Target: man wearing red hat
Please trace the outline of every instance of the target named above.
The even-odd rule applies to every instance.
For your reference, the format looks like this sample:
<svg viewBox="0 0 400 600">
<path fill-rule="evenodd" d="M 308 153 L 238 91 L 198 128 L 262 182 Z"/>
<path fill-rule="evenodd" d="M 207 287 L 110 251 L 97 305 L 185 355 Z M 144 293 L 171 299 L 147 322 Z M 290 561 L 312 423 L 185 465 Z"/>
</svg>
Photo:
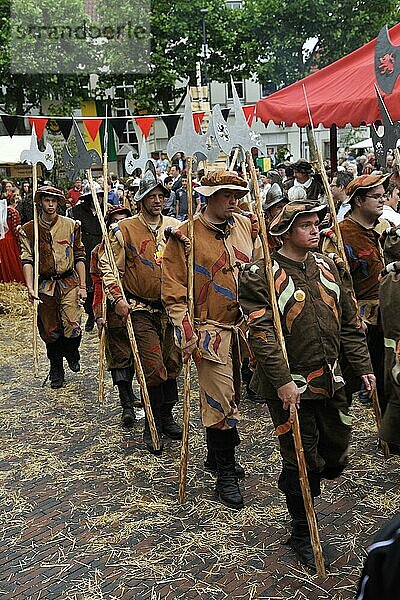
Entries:
<svg viewBox="0 0 400 600">
<path fill-rule="evenodd" d="M 178 400 L 177 379 L 181 366 L 180 355 L 174 343 L 172 327 L 169 323 L 161 302 L 161 265 L 165 241 L 164 235 L 166 227 L 175 227 L 180 224 L 176 219 L 162 215 L 164 199 L 170 193 L 157 179 L 153 163 L 149 161 L 135 198 L 136 202 L 140 202 L 141 209 L 139 214 L 113 224 L 110 233 L 110 240 L 117 266 L 122 276 L 125 300 L 105 253 L 99 258 L 99 265 L 107 293 L 112 300 L 116 314 L 125 322 L 131 316 L 141 362 L 147 385 L 151 407 L 159 435 L 164 434 L 174 440 L 182 439 L 182 431 L 174 419 L 172 410 Z M 160 454 L 163 449 L 155 450 L 152 444 L 148 420 L 146 416 L 143 439 L 147 449 L 154 454 Z"/>
<path fill-rule="evenodd" d="M 60 388 L 64 383 L 63 357 L 65 357 L 71 370 L 75 372 L 80 371 L 80 360 L 79 347 L 81 339 L 81 304 L 86 300 L 85 265 L 85 250 L 81 240 L 81 231 L 79 223 L 56 213 L 58 205 L 65 206 L 65 197 L 61 191 L 51 186 L 44 186 L 37 189 L 34 200 L 40 212 L 39 217 L 39 290 L 38 325 L 40 336 L 46 344 L 47 353 L 50 363 L 50 380 L 52 388 Z M 21 255 L 24 275 L 30 300 L 34 299 L 33 269 L 34 261 L 34 225 L 31 221 L 22 226 L 20 233 Z"/>
<path fill-rule="evenodd" d="M 348 461 L 348 449 L 350 438 L 350 425 L 349 406 L 343 390 L 344 382 L 340 368 L 339 359 L 341 350 L 370 392 L 375 384 L 364 335 L 356 323 L 356 307 L 349 291 L 345 288 L 334 261 L 316 252 L 319 241 L 319 224 L 326 215 L 327 207 L 306 200 L 289 202 L 270 224 L 270 235 L 280 237 L 283 245 L 271 255 L 279 315 L 285 340 L 288 363 L 285 359 L 275 333 L 274 320 L 263 261 L 248 265 L 240 277 L 239 299 L 247 318 L 250 344 L 257 360 L 256 369 L 251 385 L 258 396 L 266 400 L 278 436 L 283 465 L 277 486 L 285 495 L 288 511 L 292 519 L 292 529 L 289 543 L 301 562 L 315 570 L 315 564 L 300 484 L 296 454 L 291 429 L 295 410 L 300 407 L 298 414 L 312 498 L 321 494 L 320 479 L 334 479 L 340 476 Z"/>
</svg>

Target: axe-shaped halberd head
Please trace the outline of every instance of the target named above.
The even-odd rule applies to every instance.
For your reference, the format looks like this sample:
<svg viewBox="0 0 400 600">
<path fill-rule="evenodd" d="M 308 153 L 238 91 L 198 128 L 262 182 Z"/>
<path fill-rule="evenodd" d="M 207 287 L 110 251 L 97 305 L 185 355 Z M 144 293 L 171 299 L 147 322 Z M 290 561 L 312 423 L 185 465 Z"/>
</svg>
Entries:
<svg viewBox="0 0 400 600">
<path fill-rule="evenodd" d="M 71 180 L 75 180 L 80 175 L 82 171 L 89 169 L 94 165 L 101 165 L 102 163 L 100 156 L 96 150 L 87 150 L 85 142 L 81 133 L 74 119 L 73 125 L 77 148 L 77 153 L 73 156 L 66 145 L 62 151 L 62 158 L 66 174 Z"/>
<path fill-rule="evenodd" d="M 128 175 L 133 175 L 132 174 L 136 169 L 140 169 L 143 174 L 147 161 L 149 160 L 146 142 L 145 138 L 143 138 L 142 144 L 139 157 L 136 159 L 133 158 L 132 150 L 127 153 L 125 160 L 125 169 Z"/>
<path fill-rule="evenodd" d="M 373 124 L 370 129 L 374 148 L 375 155 L 378 161 L 382 166 L 386 166 L 387 155 L 388 151 L 396 149 L 397 142 L 400 138 L 400 121 L 393 122 L 382 97 L 376 85 L 375 87 L 379 106 L 382 118 L 383 130 L 383 135 L 379 136 L 376 126 Z"/>
<path fill-rule="evenodd" d="M 20 159 L 23 164 L 25 162 L 31 165 L 37 165 L 38 163 L 42 163 L 48 171 L 52 170 L 54 163 L 54 152 L 52 146 L 47 142 L 44 152 L 40 151 L 38 147 L 37 137 L 34 124 L 32 124 L 32 131 L 30 144 L 30 148 L 21 152 Z"/>
<path fill-rule="evenodd" d="M 240 146 L 245 152 L 248 151 L 250 152 L 253 147 L 258 149 L 264 157 L 267 155 L 267 151 L 266 146 L 263 142 L 260 134 L 253 131 L 248 124 L 245 117 L 239 97 L 234 84 L 233 79 L 231 79 L 231 83 L 233 98 L 233 103 L 235 115 L 235 124 L 231 126 L 231 136 L 234 142 L 234 146 Z"/>
<path fill-rule="evenodd" d="M 400 46 L 394 46 L 389 38 L 388 27 L 386 24 L 380 31 L 376 42 L 374 59 L 376 80 L 382 91 L 387 94 L 391 94 L 400 73 Z"/>
<path fill-rule="evenodd" d="M 196 133 L 194 126 L 189 89 L 188 88 L 185 102 L 185 106 L 181 134 L 172 136 L 167 145 L 167 155 L 171 160 L 179 151 L 189 157 L 196 157 L 201 160 L 207 160 L 208 152 L 205 137 L 206 136 Z"/>
<path fill-rule="evenodd" d="M 208 126 L 206 132 L 202 134 L 203 138 L 204 136 L 207 153 L 206 160 L 210 163 L 214 163 L 218 157 L 220 152 L 220 147 L 215 135 L 214 125 L 212 117 L 209 119 Z M 199 161 L 203 160 L 202 155 L 195 154 L 196 158 Z"/>
<path fill-rule="evenodd" d="M 211 119 L 213 123 L 213 127 L 216 141 L 222 151 L 229 156 L 233 148 L 237 145 L 233 137 L 232 132 L 224 118 L 221 109 L 218 104 L 213 107 L 212 115 Z"/>
</svg>

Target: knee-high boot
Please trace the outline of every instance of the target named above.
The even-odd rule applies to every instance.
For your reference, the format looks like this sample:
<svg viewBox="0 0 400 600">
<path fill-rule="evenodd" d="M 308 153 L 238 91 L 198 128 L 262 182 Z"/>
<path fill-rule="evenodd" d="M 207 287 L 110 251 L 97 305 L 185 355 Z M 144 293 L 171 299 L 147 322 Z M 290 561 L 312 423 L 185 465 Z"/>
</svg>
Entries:
<svg viewBox="0 0 400 600">
<path fill-rule="evenodd" d="M 50 343 L 46 343 L 46 349 L 48 358 L 50 362 L 50 371 L 49 375 L 51 387 L 53 389 L 58 389 L 62 387 L 64 383 L 64 377 L 65 375 L 63 365 L 62 338 L 60 338 L 54 342 Z"/>
<path fill-rule="evenodd" d="M 164 397 L 161 407 L 161 422 L 162 432 L 171 439 L 176 440 L 182 440 L 182 429 L 176 422 L 172 413 L 172 410 L 178 400 L 178 391 L 176 379 L 168 379 L 162 384 Z"/>
<path fill-rule="evenodd" d="M 204 465 L 205 469 L 215 475 L 217 475 L 217 465 L 216 460 L 215 453 L 214 449 L 210 445 L 209 440 L 209 436 L 206 435 L 207 455 L 206 460 L 205 458 Z M 238 479 L 244 479 L 246 474 L 244 469 L 239 462 L 235 459 L 235 474 Z"/>
<path fill-rule="evenodd" d="M 148 393 L 151 407 L 156 427 L 160 441 L 160 450 L 155 449 L 152 442 L 149 423 L 146 415 L 145 418 L 145 425 L 143 435 L 143 440 L 149 452 L 155 455 L 161 455 L 163 447 L 161 438 L 162 434 L 161 417 L 161 409 L 164 398 L 163 395 L 163 385 L 161 385 L 148 387 Z"/>
<path fill-rule="evenodd" d="M 228 430 L 222 430 L 211 428 L 206 429 L 208 442 L 210 446 L 214 451 L 217 469 L 216 495 L 220 502 L 229 508 L 240 509 L 244 506 L 243 498 L 238 483 L 237 477 L 235 471 L 235 448 L 240 442 L 238 433 L 236 427 Z"/>
<path fill-rule="evenodd" d="M 76 372 L 80 372 L 80 357 L 79 348 L 81 340 L 82 335 L 78 335 L 80 336 L 68 338 L 64 337 L 62 338 L 63 353 L 67 361 L 69 367 L 71 371 Z"/>
</svg>

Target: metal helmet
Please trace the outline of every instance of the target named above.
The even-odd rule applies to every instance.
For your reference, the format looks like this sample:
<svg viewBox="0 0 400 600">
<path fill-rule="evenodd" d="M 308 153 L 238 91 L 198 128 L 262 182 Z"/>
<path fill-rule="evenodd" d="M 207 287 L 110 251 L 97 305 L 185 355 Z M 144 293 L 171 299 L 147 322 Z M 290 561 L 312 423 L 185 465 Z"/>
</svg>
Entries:
<svg viewBox="0 0 400 600">
<path fill-rule="evenodd" d="M 169 197 L 170 193 L 168 189 L 157 178 L 155 167 L 153 162 L 149 160 L 146 164 L 144 173 L 139 185 L 139 189 L 136 193 L 134 198 L 136 202 L 140 202 L 152 191 L 158 187 L 162 189 L 165 197 Z"/>
<path fill-rule="evenodd" d="M 282 189 L 278 183 L 273 183 L 268 191 L 264 202 L 263 207 L 265 211 L 269 209 L 276 204 L 280 202 L 285 200 L 283 194 Z"/>
</svg>

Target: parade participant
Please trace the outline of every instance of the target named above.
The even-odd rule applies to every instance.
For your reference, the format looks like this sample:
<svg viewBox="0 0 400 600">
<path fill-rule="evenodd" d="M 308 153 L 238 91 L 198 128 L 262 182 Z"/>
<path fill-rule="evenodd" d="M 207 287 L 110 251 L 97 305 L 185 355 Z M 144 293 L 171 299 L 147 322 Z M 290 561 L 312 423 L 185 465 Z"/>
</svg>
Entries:
<svg viewBox="0 0 400 600">
<path fill-rule="evenodd" d="M 395 226 L 400 225 L 400 215 L 398 209 L 400 198 L 398 185 L 394 181 L 390 181 L 386 194 L 386 197 L 384 201 L 383 211 L 381 217 L 380 215 L 379 220 L 384 220 Z"/>
<path fill-rule="evenodd" d="M 145 377 L 152 410 L 158 432 L 174 440 L 182 439 L 182 430 L 174 420 L 172 410 L 178 399 L 177 378 L 181 365 L 179 353 L 174 343 L 172 326 L 168 324 L 166 315 L 161 303 L 161 263 L 165 244 L 164 235 L 166 227 L 176 227 L 180 223 L 175 219 L 161 214 L 165 197 L 168 193 L 167 189 L 157 181 L 153 163 L 149 160 L 135 200 L 140 203 L 141 209 L 138 215 L 123 220 L 111 226 L 110 239 L 117 266 L 121 274 L 124 291 L 127 301 L 122 298 L 122 292 L 118 285 L 105 254 L 100 257 L 99 264 L 108 296 L 112 298 L 116 314 L 125 322 L 131 314 L 134 332 Z M 162 449 L 155 450 L 152 443 L 148 421 L 146 416 L 143 440 L 148 450 L 155 454 L 160 454 Z"/>
<path fill-rule="evenodd" d="M 320 179 L 317 175 L 313 173 L 313 169 L 311 163 L 302 158 L 300 158 L 294 163 L 290 165 L 293 169 L 294 175 L 294 179 L 292 185 L 297 186 L 301 186 L 306 189 L 307 199 L 317 201 L 324 192 L 322 181 Z M 287 180 L 286 185 L 286 189 L 289 189 L 289 183 Z"/>
<path fill-rule="evenodd" d="M 262 255 L 256 218 L 252 215 L 248 217 L 236 213 L 238 199 L 246 195 L 248 188 L 244 179 L 229 171 L 217 171 L 205 174 L 197 191 L 208 199 L 206 206 L 194 219 L 194 323 L 190 322 L 188 310 L 187 261 L 182 245 L 176 237 L 170 238 L 164 251 L 162 281 L 162 298 L 175 329 L 176 343 L 182 348 L 183 360 L 201 353 L 201 360 L 196 361 L 200 390 L 201 416 L 206 432 L 208 454 L 205 467 L 217 470 L 216 494 L 220 501 L 228 507 L 239 509 L 243 507 L 243 500 L 237 481 L 237 476 L 244 477 L 244 472 L 240 465 L 235 465 L 235 448 L 240 442 L 237 426 L 239 420 L 238 403 L 240 396 L 240 356 L 239 339 L 241 335 L 242 315 L 238 302 L 237 287 L 238 268 L 243 263 Z M 188 224 L 184 222 L 178 231 L 187 237 Z"/>
<path fill-rule="evenodd" d="M 282 189 L 278 183 L 273 183 L 267 193 L 263 205 L 263 209 L 265 213 L 266 220 L 269 224 L 277 214 L 281 211 L 288 200 L 283 195 Z"/>
<path fill-rule="evenodd" d="M 400 306 L 400 226 L 388 230 L 383 234 L 384 242 L 383 246 L 384 252 L 385 267 L 381 274 L 379 297 L 385 350 L 384 363 L 384 386 L 387 405 L 382 421 L 380 432 L 380 438 L 387 442 L 391 454 L 400 454 L 400 322 L 399 318 Z"/>
<path fill-rule="evenodd" d="M 94 294 L 90 274 L 90 265 L 91 253 L 95 246 L 100 243 L 102 236 L 101 227 L 94 207 L 91 188 L 88 182 L 82 191 L 79 204 L 73 206 L 70 214 L 72 218 L 80 222 L 82 239 L 86 255 L 86 276 L 87 296 L 84 307 L 85 311 L 88 316 L 85 326 L 85 331 L 89 332 L 93 330 L 95 322 L 92 306 Z M 101 205 L 104 199 L 104 191 L 97 182 L 95 184 L 96 193 Z"/>
<path fill-rule="evenodd" d="M 103 288 L 101 274 L 98 266 L 99 254 L 103 253 L 104 249 L 102 242 L 94 248 L 91 254 L 91 263 L 90 272 L 93 284 L 94 297 L 93 302 L 93 312 L 100 337 L 103 327 L 105 327 L 105 345 L 107 366 L 111 373 L 113 384 L 117 386 L 122 410 L 122 426 L 131 428 L 136 420 L 134 409 L 134 405 L 140 401 L 135 395 L 132 388 L 132 383 L 134 372 L 134 365 L 130 343 L 126 327 L 121 318 L 117 315 L 111 302 L 107 299 L 106 312 L 106 319 L 103 318 Z M 123 219 L 131 216 L 130 210 L 122 206 L 109 208 L 105 218 L 107 228 Z"/>
<path fill-rule="evenodd" d="M 353 175 L 350 173 L 345 171 L 339 172 L 335 173 L 332 179 L 330 186 L 331 191 L 334 202 L 336 206 L 337 216 L 338 222 L 342 221 L 346 215 L 351 209 L 346 192 L 347 187 L 353 179 Z"/>
<path fill-rule="evenodd" d="M 181 175 L 181 187 L 176 190 L 175 195 L 175 202 L 176 218 L 182 222 L 188 218 L 188 200 L 187 185 L 188 181 L 186 172 Z M 201 204 L 199 196 L 193 191 L 193 213 L 197 212 L 201 209 Z"/>
<path fill-rule="evenodd" d="M 319 240 L 319 221 L 324 218 L 327 207 L 311 202 L 294 201 L 286 205 L 271 223 L 270 234 L 281 237 L 282 247 L 271 255 L 278 305 L 288 358 L 287 362 L 275 334 L 273 315 L 266 278 L 264 260 L 246 266 L 240 277 L 239 300 L 247 318 L 249 341 L 257 362 L 252 387 L 259 396 L 266 399 L 274 425 L 277 430 L 282 458 L 282 469 L 277 485 L 285 495 L 287 507 L 292 520 L 290 544 L 300 561 L 315 570 L 314 558 L 299 478 L 297 459 L 289 419 L 293 420 L 293 411 L 300 407 L 298 414 L 312 498 L 319 496 L 321 478 L 336 479 L 347 465 L 350 434 L 349 407 L 343 389 L 344 383 L 339 364 L 339 355 L 342 348 L 354 370 L 363 380 L 367 388 L 372 392 L 374 381 L 364 334 L 356 322 L 357 313 L 355 304 L 342 281 L 334 261 L 316 252 Z"/>
<path fill-rule="evenodd" d="M 51 186 L 44 186 L 37 189 L 34 200 L 40 210 L 39 223 L 39 291 L 38 322 L 39 334 L 45 343 L 50 364 L 50 380 L 52 388 L 61 388 L 64 382 L 63 356 L 67 361 L 70 369 L 74 372 L 80 371 L 80 360 L 79 347 L 81 339 L 81 305 L 86 299 L 85 266 L 85 251 L 81 239 L 80 224 L 57 213 L 58 204 L 64 205 L 65 197 L 61 191 Z M 34 300 L 33 268 L 34 260 L 33 252 L 34 244 L 34 225 L 31 221 L 22 226 L 20 233 L 21 255 L 24 275 L 30 301 Z"/>
<path fill-rule="evenodd" d="M 346 189 L 351 207 L 351 211 L 339 225 L 352 278 L 355 296 L 357 300 L 360 317 L 367 327 L 366 336 L 374 372 L 377 382 L 377 392 L 381 409 L 383 414 L 386 406 L 384 388 L 384 341 L 379 309 L 379 276 L 384 266 L 382 251 L 379 239 L 382 233 L 390 225 L 385 221 L 378 221 L 383 211 L 384 197 L 385 191 L 389 183 L 390 174 L 363 175 L 352 180 Z M 326 254 L 337 252 L 336 237 L 333 230 L 323 231 L 322 252 Z M 353 376 L 351 370 L 344 366 L 348 401 L 350 402 L 353 393 L 359 389 L 359 379 Z"/>
<path fill-rule="evenodd" d="M 82 191 L 82 181 L 80 177 L 77 177 L 74 182 L 74 186 L 68 191 L 67 196 L 67 203 L 69 200 L 69 202 L 71 206 L 75 206 L 79 201 L 81 197 Z"/>
</svg>

